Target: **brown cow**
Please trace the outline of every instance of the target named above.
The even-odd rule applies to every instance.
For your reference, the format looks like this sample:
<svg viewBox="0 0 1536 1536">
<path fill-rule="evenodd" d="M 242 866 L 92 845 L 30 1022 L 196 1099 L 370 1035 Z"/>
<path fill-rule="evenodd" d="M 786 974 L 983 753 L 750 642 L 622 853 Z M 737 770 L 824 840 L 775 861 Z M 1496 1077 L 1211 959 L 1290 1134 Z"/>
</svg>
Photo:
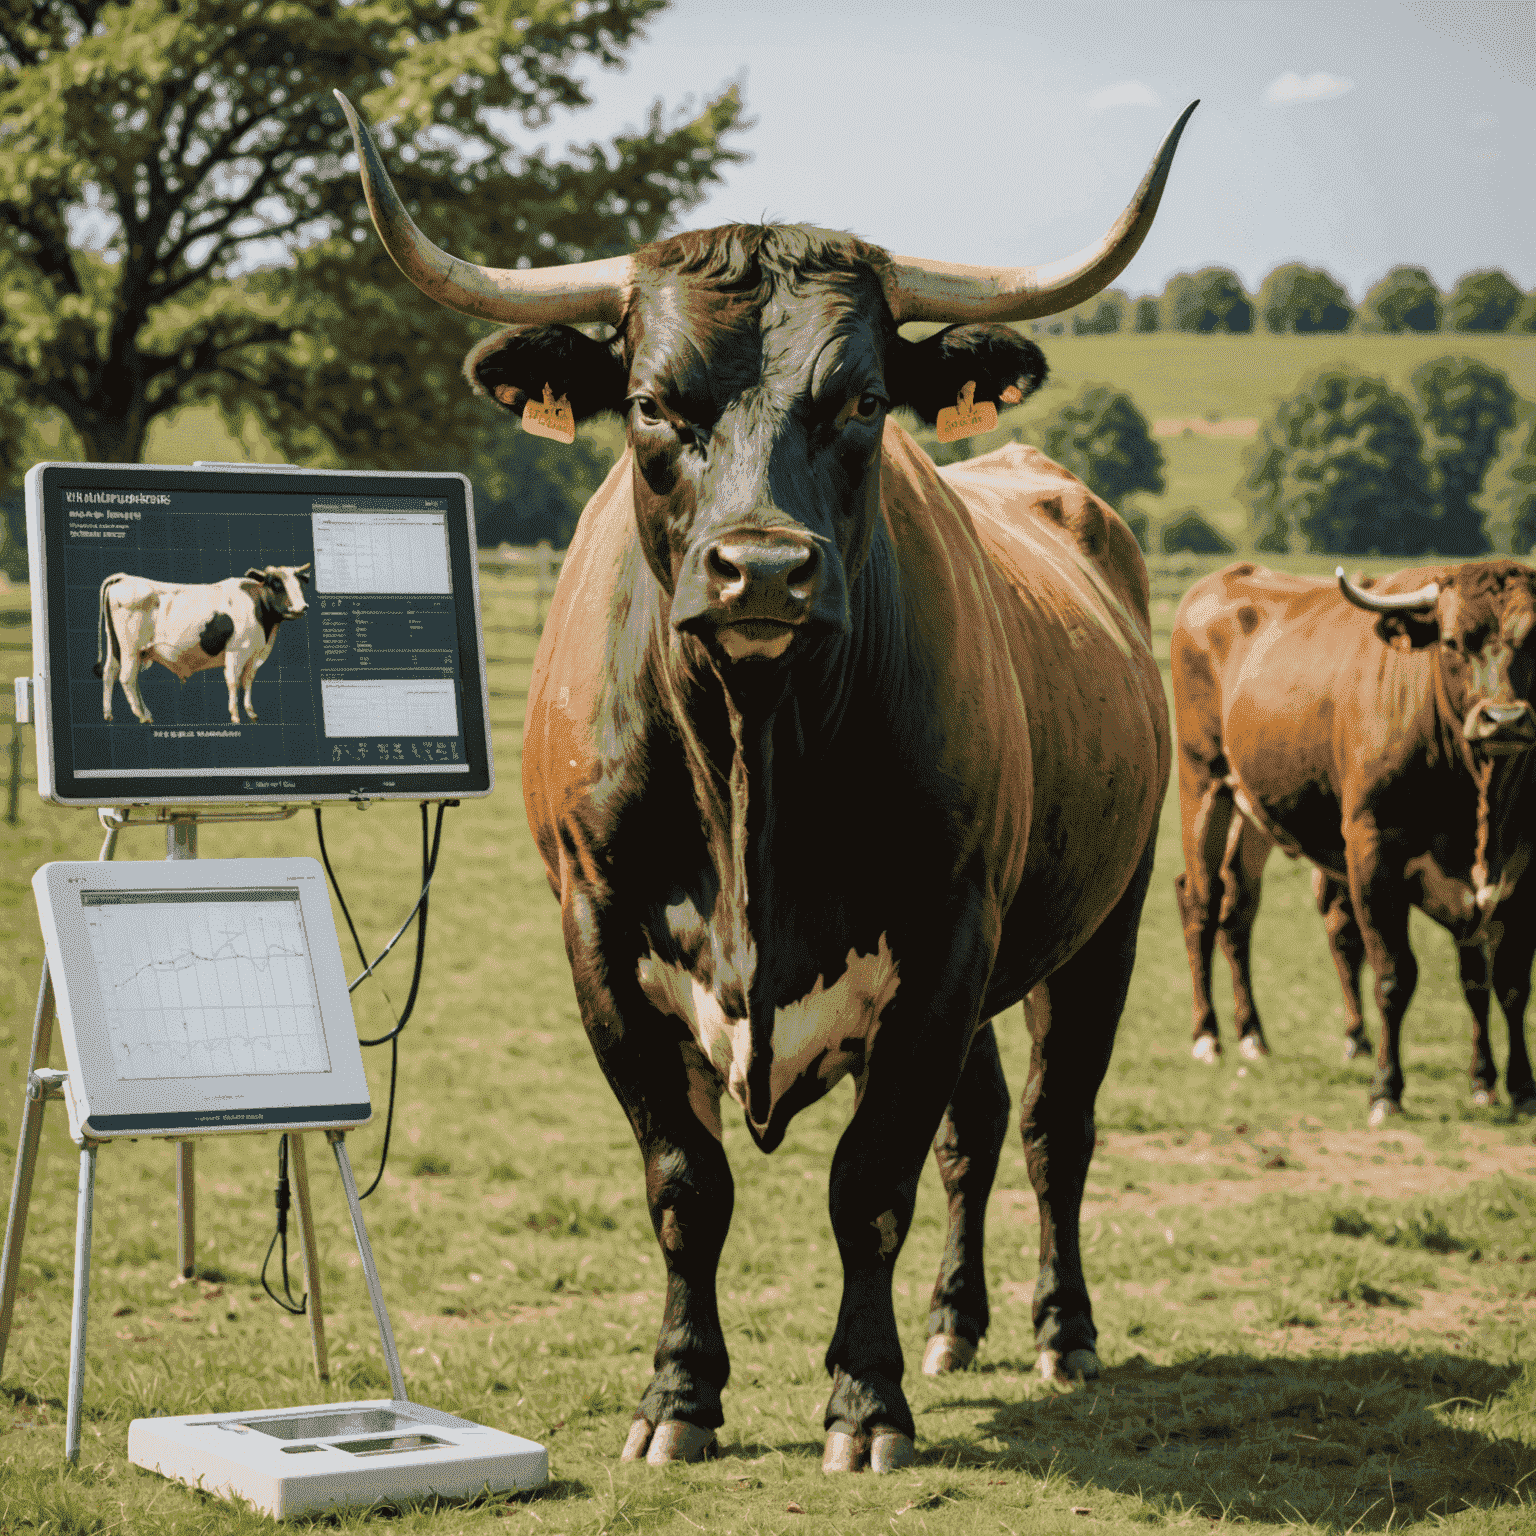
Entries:
<svg viewBox="0 0 1536 1536">
<path fill-rule="evenodd" d="M 630 448 L 584 511 L 552 603 L 531 681 L 521 769 L 528 817 L 556 895 L 585 1029 L 638 1140 L 668 1287 L 654 1370 L 622 1454 L 657 1463 L 709 1454 L 729 1368 L 714 1282 L 733 1202 L 719 1109 L 728 1094 L 764 1153 L 778 1147 L 794 1114 L 850 1074 L 856 1107 L 833 1161 L 829 1200 L 845 1281 L 830 1348 L 825 1467 L 902 1466 L 914 1450 L 890 1287 L 930 1142 L 950 1196 L 951 1228 L 930 1317 L 929 1370 L 967 1362 L 987 1324 L 981 1224 L 1008 1114 L 991 1017 L 1030 994 L 1034 1055 L 1023 1115 L 1027 1158 L 1042 1217 L 1035 1334 L 1048 1375 L 1096 1372 L 1095 1336 L 1076 1236 L 1094 1109 L 1125 995 L 1171 753 L 1165 702 L 1150 646 L 1146 570 L 1127 527 L 1063 469 L 1017 445 L 941 475 L 887 412 L 903 402 L 930 421 L 971 381 L 982 399 L 1028 394 L 1045 374 L 1039 350 L 1004 324 L 965 324 L 918 343 L 897 335 L 902 318 L 998 320 L 1054 312 L 1104 286 L 1148 227 L 1177 133 L 1102 246 L 1058 269 L 984 272 L 901 260 L 848 236 L 797 226 L 734 226 L 662 240 L 623 260 L 561 272 L 469 269 L 428 244 L 397 203 L 365 137 L 358 142 L 376 222 L 402 270 L 447 304 L 503 319 L 612 320 L 605 342 L 554 323 L 500 333 L 473 350 L 465 368 L 477 388 L 514 411 L 548 387 L 578 415 L 622 410 Z"/>
<path fill-rule="evenodd" d="M 1536 1101 L 1522 1025 L 1536 943 L 1536 879 L 1522 879 L 1531 853 L 1536 714 L 1530 702 L 1536 672 L 1536 572 L 1517 562 L 1494 560 L 1406 572 L 1368 590 L 1337 573 L 1337 584 L 1236 564 L 1193 585 L 1179 606 L 1171 642 L 1185 870 L 1176 881 L 1193 980 L 1195 1055 L 1210 1062 L 1220 1051 L 1209 983 L 1213 944 L 1219 940 L 1233 968 L 1237 1025 L 1248 1055 L 1267 1051 L 1252 997 L 1247 958 L 1264 862 L 1273 843 L 1312 860 L 1320 872 L 1313 886 L 1348 1000 L 1362 955 L 1373 967 L 1383 1027 L 1370 1095 L 1373 1125 L 1401 1107 L 1400 1029 L 1418 974 L 1408 942 L 1407 913 L 1414 904 L 1448 929 L 1462 949 L 1462 983 L 1480 1030 L 1472 1070 L 1480 1096 L 1492 1094 L 1493 1070 L 1486 1048 L 1487 963 L 1510 1030 L 1506 1086 L 1517 1106 Z M 1364 1040 L 1356 991 L 1349 1032 L 1357 1047 Z"/>
</svg>

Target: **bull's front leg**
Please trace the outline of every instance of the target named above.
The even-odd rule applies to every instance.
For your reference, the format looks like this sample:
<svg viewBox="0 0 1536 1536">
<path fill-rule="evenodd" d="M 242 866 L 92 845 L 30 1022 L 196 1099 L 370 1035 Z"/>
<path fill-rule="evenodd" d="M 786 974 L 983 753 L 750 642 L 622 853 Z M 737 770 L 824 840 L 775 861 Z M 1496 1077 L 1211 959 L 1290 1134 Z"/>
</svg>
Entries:
<svg viewBox="0 0 1536 1536">
<path fill-rule="evenodd" d="M 1504 1082 L 1513 1108 L 1520 1114 L 1536 1114 L 1536 1085 L 1525 1037 L 1524 1021 L 1531 990 L 1532 965 L 1536 955 L 1536 878 L 1529 874 L 1513 896 L 1497 913 L 1502 923 L 1501 941 L 1494 951 L 1492 971 L 1493 988 L 1506 1019 L 1509 1044 Z"/>
<path fill-rule="evenodd" d="M 841 1305 L 825 1361 L 833 1380 L 825 1411 L 826 1446 L 823 1465 L 825 1471 L 892 1470 L 913 1460 L 915 1427 L 901 1384 L 904 1364 L 892 1299 L 893 1271 L 910 1226 L 919 1178 L 926 1155 L 959 1079 L 990 967 L 978 902 L 970 909 L 940 915 L 933 930 L 952 936 L 948 950 L 925 957 L 917 946 L 891 945 L 902 973 L 899 989 L 885 1010 L 860 1086 L 856 1111 L 833 1156 L 828 1205 L 845 1277 Z"/>
<path fill-rule="evenodd" d="M 1347 886 L 1320 868 L 1315 868 L 1312 877 L 1314 901 L 1324 921 L 1329 951 L 1340 981 L 1345 1015 L 1345 1039 L 1343 1057 L 1346 1062 L 1370 1054 L 1371 1048 L 1365 1027 L 1359 980 L 1360 969 L 1365 960 L 1365 948 L 1349 897 Z"/>
<path fill-rule="evenodd" d="M 1383 848 L 1381 836 L 1370 817 L 1361 815 L 1345 820 L 1346 857 L 1350 879 L 1350 893 L 1367 958 L 1375 975 L 1376 998 L 1382 1021 L 1376 1068 L 1369 1091 L 1369 1124 L 1379 1127 L 1390 1116 L 1400 1112 L 1404 1082 L 1400 1052 L 1401 1026 L 1417 984 L 1417 964 L 1410 947 L 1408 933 L 1409 901 L 1400 861 Z"/>
<path fill-rule="evenodd" d="M 1472 1017 L 1472 1044 L 1471 1063 L 1472 1103 L 1480 1107 L 1492 1106 L 1497 1100 L 1497 1072 L 1492 1053 L 1489 1029 L 1490 1007 L 1490 971 L 1489 956 L 1481 943 L 1469 943 L 1458 946 L 1459 979 L 1463 996 Z"/>
<path fill-rule="evenodd" d="M 593 901 L 579 895 L 565 901 L 566 939 L 584 1022 L 597 1059 L 631 1123 L 643 1161 L 648 1209 L 666 1270 L 666 1295 L 651 1379 L 641 1399 L 621 1456 L 625 1461 L 696 1461 L 717 1452 L 715 1431 L 723 1422 L 721 1395 L 729 1376 L 729 1361 L 716 1297 L 716 1273 L 734 1205 L 733 1179 L 721 1142 L 719 1111 L 720 1080 L 679 1021 L 657 1011 L 638 986 L 637 964 L 645 945 L 599 915 Z"/>
<path fill-rule="evenodd" d="M 932 1296 L 928 1326 L 930 1335 L 922 1363 L 923 1374 L 936 1375 L 964 1369 L 975 1356 L 978 1343 L 988 1329 L 990 1314 L 984 1268 L 985 1213 L 1007 1131 L 1009 1097 L 991 1021 L 986 1021 L 978 1032 L 932 1148 L 949 1205 L 946 1242 Z"/>
</svg>

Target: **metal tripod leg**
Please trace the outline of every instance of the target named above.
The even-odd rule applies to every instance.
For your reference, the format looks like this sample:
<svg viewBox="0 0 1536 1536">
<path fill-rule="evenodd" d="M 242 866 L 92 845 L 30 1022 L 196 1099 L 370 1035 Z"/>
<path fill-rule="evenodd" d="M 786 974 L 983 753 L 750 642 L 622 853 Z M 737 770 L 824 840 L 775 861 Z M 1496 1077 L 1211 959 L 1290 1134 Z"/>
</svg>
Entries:
<svg viewBox="0 0 1536 1536">
<path fill-rule="evenodd" d="M 302 1133 L 288 1133 L 288 1148 L 295 1205 L 299 1221 L 314 1366 L 317 1378 L 322 1381 L 328 1381 L 328 1361 L 324 1327 L 319 1258 L 315 1242 L 306 1157 Z"/>
<path fill-rule="evenodd" d="M 0 1372 L 3 1366 L 10 1333 L 24 1237 L 43 1122 L 46 1091 L 33 1074 L 47 1066 L 52 1041 L 54 1018 L 54 999 L 51 977 L 45 958 L 39 987 L 21 1128 L 18 1137 L 15 1171 L 0 1270 Z"/>
<path fill-rule="evenodd" d="M 390 1377 L 393 1398 L 398 1402 L 409 1402 L 393 1333 L 369 1240 L 364 1223 L 356 1186 L 344 1143 L 344 1132 L 328 1131 L 342 1179 L 369 1293 L 380 1335 L 381 1343 Z"/>
<path fill-rule="evenodd" d="M 176 1174 L 178 1225 L 178 1272 L 185 1280 L 194 1277 L 196 1261 L 195 1226 L 195 1150 L 193 1142 L 176 1143 Z M 195 817 L 172 817 L 166 824 L 167 860 L 195 860 L 198 856 L 197 838 L 198 828 Z"/>
<path fill-rule="evenodd" d="M 98 1143 L 88 1140 L 81 1146 L 77 1208 L 76 1239 L 66 1426 L 66 1460 L 77 1463 L 79 1455 L 89 1294 L 95 1172 Z"/>
</svg>

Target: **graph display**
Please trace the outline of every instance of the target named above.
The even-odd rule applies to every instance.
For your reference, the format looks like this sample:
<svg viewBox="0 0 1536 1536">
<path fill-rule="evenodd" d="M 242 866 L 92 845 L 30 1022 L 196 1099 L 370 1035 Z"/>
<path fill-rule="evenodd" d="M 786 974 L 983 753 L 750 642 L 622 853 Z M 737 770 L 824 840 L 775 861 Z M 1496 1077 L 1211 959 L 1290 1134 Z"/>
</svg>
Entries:
<svg viewBox="0 0 1536 1536">
<path fill-rule="evenodd" d="M 104 1008 L 106 1028 L 118 1081 L 263 1077 L 331 1072 L 331 1064 L 298 890 L 279 888 L 241 890 L 81 891 L 80 899 Z"/>
<path fill-rule="evenodd" d="M 352 511 L 333 510 L 317 503 L 312 516 L 313 544 L 317 579 L 322 589 L 339 594 L 391 593 L 451 596 L 452 588 L 446 516 L 440 513 L 391 511 L 380 508 L 363 508 Z"/>
</svg>

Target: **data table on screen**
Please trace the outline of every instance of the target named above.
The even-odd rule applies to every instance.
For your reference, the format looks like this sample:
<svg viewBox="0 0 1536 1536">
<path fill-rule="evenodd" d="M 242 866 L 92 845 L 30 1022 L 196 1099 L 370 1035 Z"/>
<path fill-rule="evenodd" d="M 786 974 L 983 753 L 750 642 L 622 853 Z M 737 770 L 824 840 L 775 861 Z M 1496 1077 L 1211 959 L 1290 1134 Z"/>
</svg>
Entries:
<svg viewBox="0 0 1536 1536">
<path fill-rule="evenodd" d="M 118 1080 L 177 1079 L 330 1072 L 330 1062 L 303 918 L 296 891 L 273 890 L 244 892 L 83 893 L 81 898 Z"/>
<path fill-rule="evenodd" d="M 326 737 L 412 737 L 457 736 L 458 715 L 455 685 L 451 679 L 386 679 L 352 680 L 324 679 L 321 685 Z"/>
<path fill-rule="evenodd" d="M 405 593 L 448 596 L 452 591 L 446 520 L 443 514 L 428 512 L 396 512 L 361 507 L 354 511 L 313 511 L 312 518 L 316 589 L 330 594 Z"/>
</svg>

